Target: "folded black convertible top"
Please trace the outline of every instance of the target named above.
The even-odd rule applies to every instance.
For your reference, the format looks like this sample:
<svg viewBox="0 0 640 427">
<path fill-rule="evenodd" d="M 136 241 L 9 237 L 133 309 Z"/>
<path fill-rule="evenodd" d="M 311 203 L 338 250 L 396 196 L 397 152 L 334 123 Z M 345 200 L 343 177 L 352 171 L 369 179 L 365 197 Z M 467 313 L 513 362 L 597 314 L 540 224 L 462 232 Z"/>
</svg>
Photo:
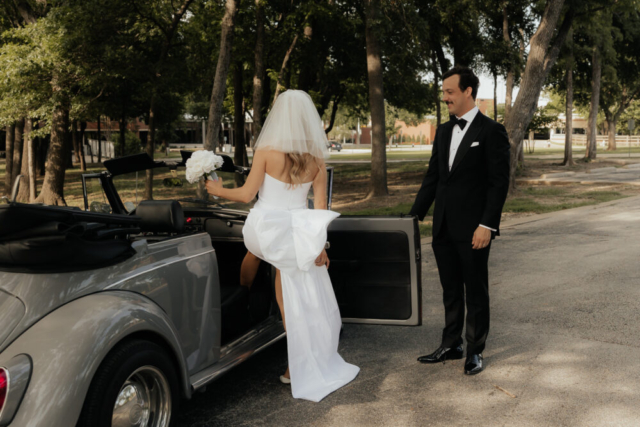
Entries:
<svg viewBox="0 0 640 427">
<path fill-rule="evenodd" d="M 0 205 L 0 271 L 36 273 L 70 272 L 104 267 L 118 263 L 130 257 L 135 253 L 129 240 L 116 237 L 129 233 L 139 232 L 141 217 L 115 214 L 104 214 L 84 211 L 74 208 L 13 203 L 6 205 Z"/>
<path fill-rule="evenodd" d="M 139 217 L 119 214 L 107 214 L 84 211 L 74 207 L 64 207 L 16 203 L 10 203 L 12 204 L 0 205 L 0 240 L 6 239 L 12 235 L 33 227 L 36 227 L 49 222 L 60 222 L 70 224 L 81 222 L 86 222 L 107 224 L 134 227 L 139 225 L 141 220 Z"/>
</svg>

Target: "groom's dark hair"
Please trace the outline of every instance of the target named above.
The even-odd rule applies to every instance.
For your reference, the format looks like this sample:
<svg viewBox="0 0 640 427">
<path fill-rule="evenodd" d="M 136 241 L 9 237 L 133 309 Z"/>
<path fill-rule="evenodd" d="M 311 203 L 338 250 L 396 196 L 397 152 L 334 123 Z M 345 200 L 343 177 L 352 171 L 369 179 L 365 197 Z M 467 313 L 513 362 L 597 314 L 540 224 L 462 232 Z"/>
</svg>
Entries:
<svg viewBox="0 0 640 427">
<path fill-rule="evenodd" d="M 472 96 L 475 101 L 477 95 L 479 84 L 479 79 L 470 68 L 459 66 L 455 66 L 442 75 L 442 81 L 454 75 L 459 75 L 459 86 L 460 90 L 464 92 L 467 88 L 472 87 Z"/>
</svg>

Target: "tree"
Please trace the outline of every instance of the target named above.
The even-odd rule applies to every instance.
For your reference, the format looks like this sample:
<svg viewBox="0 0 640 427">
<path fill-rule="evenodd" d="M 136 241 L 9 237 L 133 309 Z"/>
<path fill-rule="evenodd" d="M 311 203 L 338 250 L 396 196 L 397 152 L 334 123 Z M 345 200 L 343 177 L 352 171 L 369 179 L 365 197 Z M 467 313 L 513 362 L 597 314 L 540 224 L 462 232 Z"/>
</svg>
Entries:
<svg viewBox="0 0 640 427">
<path fill-rule="evenodd" d="M 366 40 L 367 64 L 369 87 L 369 97 L 372 125 L 372 150 L 370 186 L 369 195 L 373 197 L 387 196 L 386 150 L 384 94 L 383 77 L 383 70 L 380 45 L 375 24 L 380 13 L 380 0 L 364 0 L 366 27 Z"/>
<path fill-rule="evenodd" d="M 562 14 L 564 0 L 547 0 L 544 12 L 537 30 L 531 39 L 529 52 L 518 95 L 510 113 L 505 120 L 505 126 L 509 136 L 511 153 L 510 194 L 517 190 L 515 177 L 518 163 L 518 155 L 522 145 L 526 129 L 535 112 L 540 92 L 548 74 L 558 58 L 559 51 L 565 40 L 573 21 L 574 13 L 572 7 L 567 10 L 553 42 L 551 43 L 559 20 Z"/>
<path fill-rule="evenodd" d="M 252 130 L 253 138 L 253 142 L 257 141 L 260 132 L 263 124 L 263 88 L 266 75 L 265 62 L 265 16 L 263 0 L 255 0 L 256 32 L 256 37 L 254 57 L 253 95 L 252 101 L 253 111 L 253 126 Z"/>
<path fill-rule="evenodd" d="M 163 35 L 160 52 L 153 68 L 154 72 L 152 77 L 150 106 L 149 111 L 149 135 L 146 145 L 146 152 L 152 159 L 154 156 L 155 148 L 157 104 L 161 87 L 161 79 L 165 78 L 165 65 L 168 59 L 179 26 L 183 18 L 187 12 L 193 0 L 183 0 L 178 6 L 177 11 L 173 6 L 173 2 L 166 4 L 157 1 L 151 2 L 151 6 L 155 3 L 160 3 L 158 13 L 151 7 L 145 7 L 145 12 L 138 8 L 135 1 L 131 2 L 143 19 L 148 19 L 160 30 Z M 147 170 L 145 183 L 144 198 L 148 200 L 152 199 L 153 183 L 153 170 Z M 150 12 L 148 16 L 146 12 Z"/>
<path fill-rule="evenodd" d="M 565 66 L 566 90 L 566 100 L 565 115 L 566 119 L 565 132 L 565 140 L 564 157 L 562 165 L 573 166 L 574 164 L 572 152 L 573 116 L 573 70 L 574 66 L 573 49 L 573 36 L 572 32 L 568 38 L 569 41 L 568 46 L 569 53 L 565 59 L 566 67 Z"/>
<path fill-rule="evenodd" d="M 221 34 L 220 48 L 212 92 L 209 110 L 209 117 L 206 136 L 205 149 L 214 151 L 219 142 L 221 120 L 222 118 L 222 106 L 226 89 L 227 77 L 231 59 L 231 53 L 233 42 L 233 34 L 238 7 L 239 0 L 226 0 L 225 5 L 225 12 L 221 25 L 222 29 Z"/>
<path fill-rule="evenodd" d="M 612 47 L 614 56 L 611 60 L 612 65 L 603 77 L 603 89 L 601 94 L 600 105 L 605 116 L 607 125 L 608 139 L 607 150 L 616 150 L 616 140 L 617 126 L 621 117 L 634 101 L 640 97 L 640 76 L 637 71 L 640 67 L 640 19 L 637 13 L 622 8 L 613 14 L 614 42 Z"/>
<path fill-rule="evenodd" d="M 33 124 L 33 119 L 26 119 L 24 127 L 24 136 L 21 172 L 23 178 L 21 181 L 17 197 L 17 201 L 26 203 L 33 202 L 35 199 L 36 188 L 35 190 L 35 178 L 34 147 L 32 134 Z"/>
</svg>

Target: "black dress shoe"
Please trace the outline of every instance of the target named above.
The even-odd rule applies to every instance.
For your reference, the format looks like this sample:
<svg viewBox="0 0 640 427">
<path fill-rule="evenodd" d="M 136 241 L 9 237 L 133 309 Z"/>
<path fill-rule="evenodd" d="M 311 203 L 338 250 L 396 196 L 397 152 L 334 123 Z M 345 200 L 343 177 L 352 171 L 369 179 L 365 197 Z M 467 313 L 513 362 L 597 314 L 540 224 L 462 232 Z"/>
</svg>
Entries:
<svg viewBox="0 0 640 427">
<path fill-rule="evenodd" d="M 453 360 L 462 359 L 463 355 L 463 348 L 462 344 L 461 344 L 454 348 L 448 348 L 440 347 L 435 351 L 428 355 L 422 356 L 417 359 L 420 363 L 430 364 L 442 362 L 443 364 L 447 360 Z"/>
<path fill-rule="evenodd" d="M 464 367 L 464 373 L 467 375 L 474 375 L 479 373 L 483 371 L 484 367 L 482 354 L 473 354 L 467 356 Z"/>
</svg>

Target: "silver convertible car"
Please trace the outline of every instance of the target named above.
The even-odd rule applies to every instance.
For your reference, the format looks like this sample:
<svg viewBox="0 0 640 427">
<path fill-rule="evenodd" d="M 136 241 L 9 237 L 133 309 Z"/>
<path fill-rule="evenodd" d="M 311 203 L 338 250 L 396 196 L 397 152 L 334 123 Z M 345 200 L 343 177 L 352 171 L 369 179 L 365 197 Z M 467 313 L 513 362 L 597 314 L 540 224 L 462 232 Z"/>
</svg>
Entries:
<svg viewBox="0 0 640 427">
<path fill-rule="evenodd" d="M 248 358 L 285 336 L 274 293 L 274 269 L 263 262 L 251 289 L 239 285 L 240 266 L 246 252 L 241 231 L 248 211 L 192 197 L 131 203 L 138 174 L 154 168 L 157 177 L 166 169 L 165 185 L 186 191 L 177 175 L 185 161 L 158 162 L 143 154 L 105 161 L 106 172 L 83 175 L 85 209 L 11 203 L 0 205 L 0 426 L 24 427 L 117 426 L 168 426 L 174 420 L 178 404 Z M 418 223 L 414 217 L 342 216 L 333 222 L 328 233 L 331 278 L 344 322 L 392 325 L 421 325 L 421 268 Z M 222 172 L 248 173 L 226 157 Z"/>
</svg>

